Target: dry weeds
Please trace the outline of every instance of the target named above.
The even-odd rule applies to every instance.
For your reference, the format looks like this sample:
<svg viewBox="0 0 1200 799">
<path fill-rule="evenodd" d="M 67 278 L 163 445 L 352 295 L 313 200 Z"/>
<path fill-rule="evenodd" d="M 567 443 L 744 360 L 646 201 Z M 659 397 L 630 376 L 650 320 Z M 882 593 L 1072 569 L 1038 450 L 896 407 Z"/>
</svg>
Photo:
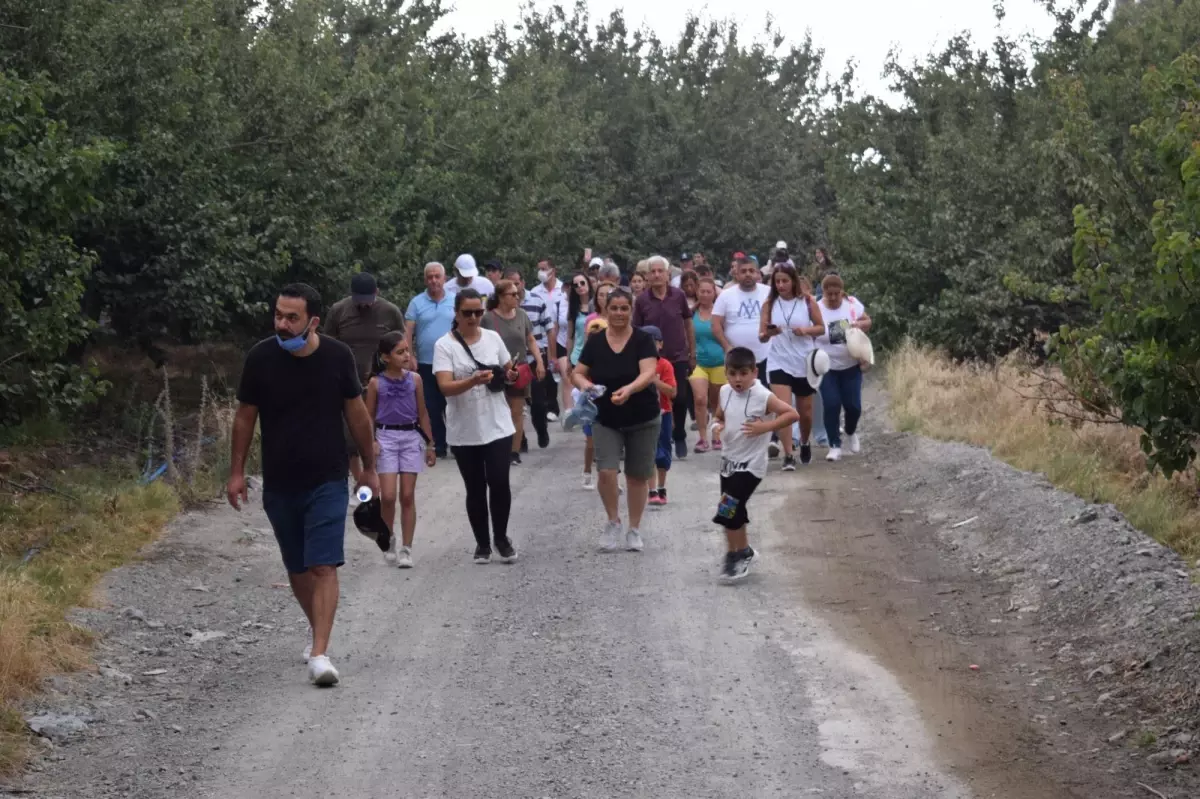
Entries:
<svg viewBox="0 0 1200 799">
<path fill-rule="evenodd" d="M 1148 472 L 1137 429 L 1112 422 L 1079 406 L 1057 383 L 1056 374 L 1010 359 L 996 366 L 957 363 L 934 351 L 907 344 L 888 359 L 886 377 L 894 421 L 899 429 L 986 447 L 997 457 L 1018 468 L 1044 474 L 1052 483 L 1089 501 L 1113 503 L 1138 528 L 1181 553 L 1190 563 L 1200 556 L 1200 506 L 1197 502 L 1197 477 L 1193 471 L 1170 479 Z"/>
</svg>

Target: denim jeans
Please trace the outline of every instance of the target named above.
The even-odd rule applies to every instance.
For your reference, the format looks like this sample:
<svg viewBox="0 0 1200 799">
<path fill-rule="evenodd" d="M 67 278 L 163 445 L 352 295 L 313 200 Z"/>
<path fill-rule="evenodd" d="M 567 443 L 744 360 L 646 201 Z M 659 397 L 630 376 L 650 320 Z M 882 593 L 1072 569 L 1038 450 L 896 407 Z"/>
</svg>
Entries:
<svg viewBox="0 0 1200 799">
<path fill-rule="evenodd" d="M 423 383 L 423 391 L 425 403 L 430 419 L 434 443 L 435 453 L 440 457 L 444 457 L 447 453 L 447 444 L 445 418 L 447 401 L 439 389 L 433 369 L 432 364 L 418 364 L 418 371 Z"/>
<path fill-rule="evenodd" d="M 845 412 L 845 428 L 847 435 L 854 434 L 861 416 L 862 408 L 862 374 L 860 366 L 856 365 L 848 369 L 840 370 L 830 370 L 823 379 L 820 390 L 823 402 L 825 428 L 832 448 L 841 448 L 840 418 L 844 408 Z"/>
</svg>

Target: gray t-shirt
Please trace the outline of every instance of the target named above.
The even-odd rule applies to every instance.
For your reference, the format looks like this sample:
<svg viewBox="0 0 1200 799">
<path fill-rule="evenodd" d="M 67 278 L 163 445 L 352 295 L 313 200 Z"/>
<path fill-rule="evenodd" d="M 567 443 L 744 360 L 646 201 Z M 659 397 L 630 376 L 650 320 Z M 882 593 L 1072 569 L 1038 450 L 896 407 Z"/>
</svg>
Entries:
<svg viewBox="0 0 1200 799">
<path fill-rule="evenodd" d="M 515 315 L 512 319 L 505 319 L 495 310 L 490 310 L 485 314 L 481 324 L 485 328 L 497 332 L 501 337 L 515 364 L 525 363 L 528 355 L 528 338 L 532 333 L 532 323 L 524 310 L 517 308 Z"/>
</svg>

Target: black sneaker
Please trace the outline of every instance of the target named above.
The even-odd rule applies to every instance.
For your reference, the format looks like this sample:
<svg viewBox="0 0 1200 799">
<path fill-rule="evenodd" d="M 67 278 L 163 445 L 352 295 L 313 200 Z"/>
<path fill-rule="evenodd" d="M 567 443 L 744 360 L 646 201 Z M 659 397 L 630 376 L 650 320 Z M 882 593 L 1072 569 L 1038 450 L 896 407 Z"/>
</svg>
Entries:
<svg viewBox="0 0 1200 799">
<path fill-rule="evenodd" d="M 550 442 L 550 437 L 548 431 L 542 431 L 537 434 L 537 439 L 538 447 L 543 449 L 548 447 Z"/>
<path fill-rule="evenodd" d="M 517 552 L 509 540 L 496 543 L 496 548 L 502 563 L 514 563 L 518 558 Z"/>
<path fill-rule="evenodd" d="M 681 460 L 686 459 L 688 454 L 688 446 L 686 440 L 679 440 L 675 442 L 675 457 Z"/>
<path fill-rule="evenodd" d="M 757 554 L 751 547 L 740 551 L 727 553 L 721 574 L 721 582 L 730 583 L 738 581 L 748 576 L 751 563 L 755 560 Z"/>
<path fill-rule="evenodd" d="M 435 455 L 437 459 L 442 460 L 446 459 L 449 455 L 448 450 L 435 450 Z"/>
<path fill-rule="evenodd" d="M 474 564 L 488 564 L 491 558 L 491 550 L 486 548 L 478 547 L 477 548 L 474 555 Z"/>
<path fill-rule="evenodd" d="M 783 460 L 781 470 L 787 472 L 794 472 L 796 469 L 796 460 L 794 455 L 786 455 Z"/>
<path fill-rule="evenodd" d="M 521 465 L 522 462 L 519 453 L 511 453 L 510 457 L 510 461 L 511 465 Z"/>
<path fill-rule="evenodd" d="M 523 437 L 521 444 L 519 449 L 521 453 L 529 453 L 529 444 L 528 437 Z"/>
<path fill-rule="evenodd" d="M 800 462 L 803 464 L 809 464 L 812 459 L 812 453 L 811 444 L 805 443 L 800 446 Z"/>
</svg>

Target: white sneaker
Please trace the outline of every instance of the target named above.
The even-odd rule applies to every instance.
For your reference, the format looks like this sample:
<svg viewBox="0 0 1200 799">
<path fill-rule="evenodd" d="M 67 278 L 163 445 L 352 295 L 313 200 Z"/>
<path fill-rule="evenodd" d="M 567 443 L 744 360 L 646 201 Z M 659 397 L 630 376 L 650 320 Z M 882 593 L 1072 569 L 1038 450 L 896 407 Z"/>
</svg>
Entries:
<svg viewBox="0 0 1200 799">
<path fill-rule="evenodd" d="M 311 655 L 313 632 L 310 627 L 308 639 L 308 642 L 304 648 L 302 656 L 305 663 L 309 662 Z"/>
<path fill-rule="evenodd" d="M 403 546 L 399 551 L 395 558 L 398 568 L 407 569 L 413 568 L 413 561 L 410 547 Z"/>
<path fill-rule="evenodd" d="M 325 687 L 336 685 L 339 681 L 339 674 L 326 655 L 320 655 L 309 659 L 308 667 L 310 682 L 315 685 Z"/>
<path fill-rule="evenodd" d="M 595 489 L 596 485 L 595 480 L 594 473 L 590 472 L 584 472 L 582 479 L 582 487 L 587 490 Z"/>
<path fill-rule="evenodd" d="M 395 538 L 393 537 L 391 545 L 388 551 L 384 553 L 385 562 L 389 564 L 395 564 L 397 561 L 397 543 Z"/>
<path fill-rule="evenodd" d="M 558 422 L 558 415 L 552 412 L 547 412 L 546 417 L 548 422 Z"/>
<path fill-rule="evenodd" d="M 600 539 L 599 546 L 600 551 L 605 552 L 616 552 L 619 548 L 619 537 L 622 529 L 622 525 L 620 521 L 610 521 L 606 525 Z"/>
<path fill-rule="evenodd" d="M 831 448 L 828 452 L 826 456 L 826 460 L 831 462 L 835 462 L 841 460 L 842 450 L 839 448 Z"/>
<path fill-rule="evenodd" d="M 857 434 L 851 434 L 847 436 L 847 447 L 850 453 L 857 454 L 861 452 L 861 447 L 859 437 Z"/>
<path fill-rule="evenodd" d="M 626 550 L 633 552 L 640 552 L 644 550 L 644 545 L 642 537 L 637 529 L 631 528 L 626 535 Z"/>
</svg>

